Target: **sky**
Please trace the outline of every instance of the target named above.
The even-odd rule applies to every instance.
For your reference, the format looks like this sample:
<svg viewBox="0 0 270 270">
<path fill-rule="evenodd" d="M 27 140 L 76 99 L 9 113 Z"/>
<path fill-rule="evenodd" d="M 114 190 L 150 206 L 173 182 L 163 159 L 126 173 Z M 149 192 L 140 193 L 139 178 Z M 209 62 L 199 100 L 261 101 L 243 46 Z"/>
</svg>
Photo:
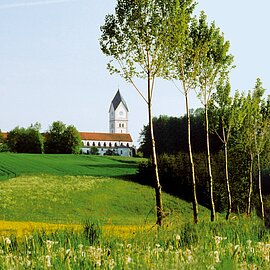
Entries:
<svg viewBox="0 0 270 270">
<path fill-rule="evenodd" d="M 17 126 L 27 127 L 33 123 L 39 122 L 42 127 L 42 131 L 46 131 L 54 121 L 61 121 L 68 125 L 74 125 L 79 131 L 100 132 L 109 132 L 109 117 L 108 112 L 111 101 L 119 88 L 129 108 L 129 131 L 133 138 L 134 143 L 138 146 L 139 133 L 147 122 L 147 108 L 145 103 L 132 86 L 127 83 L 117 75 L 110 75 L 106 68 L 106 64 L 109 59 L 103 55 L 99 47 L 100 27 L 104 22 L 105 14 L 113 13 L 117 0 L 0 0 L 0 130 L 9 131 Z M 234 56 L 236 68 L 230 73 L 232 90 L 248 91 L 253 88 L 257 77 L 261 78 L 266 94 L 270 94 L 270 79 L 269 74 L 270 52 L 269 18 L 270 0 L 259 0 L 256 4 L 250 0 L 198 0 L 196 11 L 204 10 L 208 17 L 209 21 L 215 21 L 231 45 L 230 51 Z M 157 80 L 153 105 L 154 116 L 164 115 L 175 116 L 185 115 L 184 97 L 172 82 Z M 196 108 L 201 105 L 193 94 L 190 106 Z M 139 85 L 144 89 L 147 87 L 146 82 Z"/>
</svg>

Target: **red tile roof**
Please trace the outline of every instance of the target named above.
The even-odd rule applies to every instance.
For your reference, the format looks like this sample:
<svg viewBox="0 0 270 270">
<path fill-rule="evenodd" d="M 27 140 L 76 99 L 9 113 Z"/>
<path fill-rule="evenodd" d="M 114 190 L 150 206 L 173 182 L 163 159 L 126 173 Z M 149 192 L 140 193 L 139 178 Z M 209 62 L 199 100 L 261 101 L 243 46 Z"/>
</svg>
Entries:
<svg viewBox="0 0 270 270">
<path fill-rule="evenodd" d="M 132 139 L 130 134 L 118 133 L 104 133 L 86 132 L 80 132 L 81 139 L 83 140 L 102 141 L 115 141 L 120 142 L 118 141 L 125 142 L 132 142 Z"/>
<path fill-rule="evenodd" d="M 104 133 L 86 132 L 80 132 L 81 139 L 83 140 L 102 141 L 107 141 L 128 142 L 132 142 L 132 139 L 130 134 L 118 133 Z M 7 139 L 8 134 L 7 132 L 3 132 L 1 133 L 4 139 Z"/>
</svg>

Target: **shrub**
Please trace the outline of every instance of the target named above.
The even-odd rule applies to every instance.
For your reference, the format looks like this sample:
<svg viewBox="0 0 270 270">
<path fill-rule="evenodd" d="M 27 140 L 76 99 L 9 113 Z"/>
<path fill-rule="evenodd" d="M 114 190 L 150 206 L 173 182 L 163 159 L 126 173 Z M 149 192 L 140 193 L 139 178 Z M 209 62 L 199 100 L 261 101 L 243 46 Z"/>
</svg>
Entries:
<svg viewBox="0 0 270 270">
<path fill-rule="evenodd" d="M 85 221 L 84 228 L 84 234 L 86 238 L 90 245 L 95 244 L 93 243 L 98 243 L 100 239 L 102 233 L 101 228 L 98 222 L 94 220 L 89 219 Z"/>
</svg>

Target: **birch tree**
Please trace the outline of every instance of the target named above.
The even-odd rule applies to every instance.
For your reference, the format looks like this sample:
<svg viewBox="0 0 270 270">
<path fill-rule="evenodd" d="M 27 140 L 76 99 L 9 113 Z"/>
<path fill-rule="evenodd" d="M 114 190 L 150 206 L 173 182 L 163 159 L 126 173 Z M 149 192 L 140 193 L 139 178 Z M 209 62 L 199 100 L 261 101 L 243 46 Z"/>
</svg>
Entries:
<svg viewBox="0 0 270 270">
<path fill-rule="evenodd" d="M 251 201 L 254 187 L 253 183 L 254 167 L 254 158 L 257 157 L 257 165 L 260 166 L 260 154 L 262 150 L 263 145 L 261 139 L 259 139 L 260 130 L 262 127 L 262 121 L 260 113 L 260 110 L 262 99 L 265 89 L 263 89 L 260 79 L 257 79 L 255 86 L 253 91 L 249 91 L 245 100 L 245 116 L 243 124 L 242 137 L 241 135 L 240 143 L 245 151 L 248 157 L 249 166 L 248 171 L 249 176 L 248 178 L 249 184 L 247 200 L 247 207 L 246 212 L 247 216 L 251 216 Z M 259 182 L 259 190 L 261 190 L 260 185 L 261 185 Z M 261 204 L 262 202 L 262 198 L 260 193 Z M 260 169 L 258 166 L 258 172 Z"/>
<path fill-rule="evenodd" d="M 240 97 L 240 94 L 237 90 L 233 99 L 230 94 L 231 90 L 230 82 L 227 80 L 223 83 L 218 85 L 216 93 L 214 93 L 213 98 L 212 106 L 210 111 L 212 115 L 211 120 L 213 120 L 212 125 L 214 131 L 217 135 L 223 144 L 224 148 L 225 172 L 225 178 L 227 194 L 227 207 L 226 220 L 228 220 L 232 211 L 232 198 L 230 184 L 229 174 L 228 153 L 228 145 L 231 138 L 232 132 L 237 130 L 242 124 L 241 123 L 243 120 L 244 112 L 242 109 L 243 97 L 243 93 Z"/>
<path fill-rule="evenodd" d="M 172 1 L 150 0 L 118 0 L 115 10 L 115 14 L 107 15 L 105 19 L 105 23 L 101 28 L 102 33 L 100 41 L 101 49 L 103 53 L 111 58 L 108 67 L 111 73 L 118 73 L 128 82 L 132 84 L 146 104 L 148 109 L 148 117 L 151 141 L 152 155 L 152 164 L 155 177 L 156 208 L 157 212 L 157 224 L 161 226 L 163 217 L 163 212 L 161 188 L 159 177 L 152 118 L 152 107 L 155 81 L 157 77 L 165 77 L 168 69 L 168 64 L 166 52 L 168 43 L 164 41 L 167 36 L 168 27 L 166 23 L 170 13 L 170 6 L 180 1 L 178 0 Z M 142 78 L 146 79 L 146 91 L 141 90 L 134 78 Z"/>
<path fill-rule="evenodd" d="M 209 179 L 209 188 L 211 208 L 211 221 L 215 221 L 215 207 L 213 191 L 213 180 L 211 164 L 211 159 L 209 135 L 209 125 L 208 110 L 211 99 L 211 95 L 223 78 L 226 78 L 229 72 L 232 68 L 233 58 L 229 53 L 229 49 L 230 45 L 228 41 L 225 41 L 224 37 L 219 28 L 216 27 L 214 21 L 208 26 L 206 15 L 202 12 L 197 22 L 192 24 L 191 37 L 194 41 L 195 47 L 198 52 L 198 57 L 197 90 L 198 88 L 197 94 L 204 108 L 205 121 L 205 125 L 207 152 L 207 159 Z"/>
<path fill-rule="evenodd" d="M 263 98 L 262 99 L 264 92 L 265 94 L 265 90 L 262 86 L 262 81 L 258 78 L 256 82 L 253 95 L 254 113 L 255 120 L 254 121 L 254 142 L 255 152 L 257 160 L 257 170 L 259 194 L 259 198 L 261 209 L 261 216 L 263 220 L 265 216 L 264 211 L 264 207 L 262 191 L 261 168 L 261 155 L 264 150 L 269 134 L 269 128 L 270 120 L 269 122 L 268 102 L 265 102 Z"/>
<path fill-rule="evenodd" d="M 198 224 L 198 204 L 196 186 L 195 166 L 193 156 L 191 138 L 191 121 L 189 103 L 189 93 L 196 88 L 196 77 L 198 69 L 198 51 L 194 45 L 195 40 L 190 37 L 190 26 L 192 22 L 190 15 L 194 8 L 194 4 L 190 3 L 190 6 L 185 8 L 189 9 L 189 12 L 185 14 L 182 11 L 183 7 L 179 5 L 175 5 L 173 12 L 174 15 L 170 21 L 169 41 L 171 47 L 169 51 L 170 57 L 171 68 L 170 78 L 174 80 L 179 80 L 181 84 L 180 90 L 183 94 L 185 99 L 185 106 L 187 122 L 187 138 L 189 158 L 192 178 L 193 207 L 193 213 L 194 223 Z"/>
</svg>

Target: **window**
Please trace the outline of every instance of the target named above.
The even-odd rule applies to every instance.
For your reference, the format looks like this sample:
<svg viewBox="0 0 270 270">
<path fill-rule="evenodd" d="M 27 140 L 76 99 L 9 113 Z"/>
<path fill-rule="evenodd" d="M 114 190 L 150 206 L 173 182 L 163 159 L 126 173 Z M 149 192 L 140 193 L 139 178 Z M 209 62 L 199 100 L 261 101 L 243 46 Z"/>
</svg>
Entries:
<svg viewBox="0 0 270 270">
<path fill-rule="evenodd" d="M 95 146 L 95 142 L 93 142 L 92 146 Z"/>
<path fill-rule="evenodd" d="M 127 147 L 129 147 L 129 143 L 127 143 Z"/>
<path fill-rule="evenodd" d="M 90 146 L 89 142 L 87 142 L 87 146 Z"/>
<path fill-rule="evenodd" d="M 109 147 L 112 147 L 111 141 L 109 144 Z"/>
<path fill-rule="evenodd" d="M 121 123 L 119 123 L 119 127 L 121 128 Z"/>
<path fill-rule="evenodd" d="M 103 146 L 106 147 L 106 143 L 104 142 Z"/>
<path fill-rule="evenodd" d="M 117 143 L 115 142 L 114 146 L 117 147 Z"/>
<path fill-rule="evenodd" d="M 99 141 L 98 144 L 99 148 L 101 145 L 101 143 Z"/>
</svg>

